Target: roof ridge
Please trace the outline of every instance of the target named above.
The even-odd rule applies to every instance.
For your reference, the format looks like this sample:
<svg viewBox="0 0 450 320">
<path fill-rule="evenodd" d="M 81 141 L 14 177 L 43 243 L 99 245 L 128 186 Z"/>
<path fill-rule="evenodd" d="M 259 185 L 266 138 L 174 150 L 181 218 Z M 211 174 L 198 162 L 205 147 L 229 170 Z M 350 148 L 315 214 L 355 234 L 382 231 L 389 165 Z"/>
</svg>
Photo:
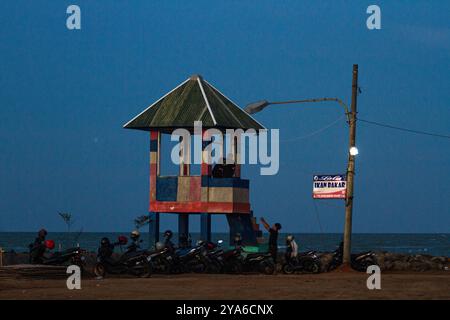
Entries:
<svg viewBox="0 0 450 320">
<path fill-rule="evenodd" d="M 197 76 L 197 82 L 199 86 L 203 97 L 205 101 L 209 112 L 212 118 L 214 125 L 217 125 L 217 122 L 212 111 L 208 100 L 201 82 L 200 77 Z"/>
<path fill-rule="evenodd" d="M 237 122 L 240 126 L 243 126 L 243 124 L 229 108 L 221 98 L 217 95 L 216 90 L 214 90 L 207 82 L 207 85 L 214 96 L 223 106 L 228 114 L 232 116 Z"/>
</svg>

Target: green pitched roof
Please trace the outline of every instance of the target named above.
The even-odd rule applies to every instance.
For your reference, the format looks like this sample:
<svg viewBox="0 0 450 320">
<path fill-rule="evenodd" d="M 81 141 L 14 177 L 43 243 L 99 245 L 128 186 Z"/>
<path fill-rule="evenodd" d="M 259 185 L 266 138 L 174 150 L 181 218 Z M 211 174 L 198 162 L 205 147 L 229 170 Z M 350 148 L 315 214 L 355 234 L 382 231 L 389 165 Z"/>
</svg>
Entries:
<svg viewBox="0 0 450 320">
<path fill-rule="evenodd" d="M 176 128 L 193 128 L 194 121 L 202 121 L 203 128 L 236 129 L 240 128 L 245 129 L 264 129 L 264 127 L 200 76 L 194 75 L 189 78 L 174 89 L 155 102 L 142 112 L 124 125 L 124 128 L 144 130 L 158 129 L 162 131 L 169 132 Z"/>
</svg>

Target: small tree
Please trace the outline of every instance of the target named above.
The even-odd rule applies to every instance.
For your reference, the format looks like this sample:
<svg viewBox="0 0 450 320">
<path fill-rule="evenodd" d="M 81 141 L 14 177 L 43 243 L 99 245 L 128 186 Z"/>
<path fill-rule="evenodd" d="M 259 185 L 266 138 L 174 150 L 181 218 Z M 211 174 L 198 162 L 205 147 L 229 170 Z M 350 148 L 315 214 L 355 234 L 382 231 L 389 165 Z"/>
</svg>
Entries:
<svg viewBox="0 0 450 320">
<path fill-rule="evenodd" d="M 68 232 L 70 232 L 71 228 L 71 227 L 74 223 L 74 220 L 72 218 L 72 214 L 70 213 L 64 212 L 60 212 L 58 213 L 64 221 L 66 223 Z"/>
<path fill-rule="evenodd" d="M 136 229 L 138 229 L 150 223 L 150 219 L 148 215 L 143 215 L 141 216 L 140 216 L 135 219 L 134 218 L 134 222 Z"/>
</svg>

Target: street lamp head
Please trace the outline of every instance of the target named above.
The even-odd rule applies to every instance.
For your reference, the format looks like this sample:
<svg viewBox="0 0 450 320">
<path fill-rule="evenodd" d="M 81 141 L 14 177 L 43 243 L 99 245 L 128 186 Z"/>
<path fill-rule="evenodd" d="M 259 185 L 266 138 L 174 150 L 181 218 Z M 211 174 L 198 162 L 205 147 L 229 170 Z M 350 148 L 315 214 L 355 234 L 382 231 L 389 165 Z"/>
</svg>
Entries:
<svg viewBox="0 0 450 320">
<path fill-rule="evenodd" d="M 353 146 L 352 146 L 349 151 L 349 152 L 351 156 L 355 156 L 359 154 L 359 151 L 357 147 Z"/>
<path fill-rule="evenodd" d="M 270 104 L 268 101 L 264 100 L 256 102 L 247 105 L 244 110 L 249 114 L 253 114 L 261 111 Z"/>
</svg>

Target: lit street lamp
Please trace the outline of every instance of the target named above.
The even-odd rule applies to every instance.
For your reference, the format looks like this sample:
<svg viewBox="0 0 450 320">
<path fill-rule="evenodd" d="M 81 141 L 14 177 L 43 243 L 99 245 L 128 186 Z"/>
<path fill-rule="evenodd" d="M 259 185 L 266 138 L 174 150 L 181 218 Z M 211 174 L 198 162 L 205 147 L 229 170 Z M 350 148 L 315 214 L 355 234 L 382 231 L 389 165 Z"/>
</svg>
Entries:
<svg viewBox="0 0 450 320">
<path fill-rule="evenodd" d="M 359 151 L 357 147 L 351 147 L 349 150 L 350 155 L 355 156 L 359 154 Z"/>
<path fill-rule="evenodd" d="M 331 101 L 336 102 L 343 107 L 347 116 L 347 120 L 349 127 L 349 150 L 347 170 L 347 186 L 345 206 L 345 220 L 344 237 L 343 260 L 343 264 L 347 267 L 351 266 L 351 244 L 352 222 L 354 180 L 355 164 L 355 157 L 359 152 L 356 146 L 356 121 L 357 107 L 358 77 L 358 65 L 353 65 L 352 94 L 351 107 L 351 111 L 349 111 L 348 107 L 341 99 L 335 98 L 320 98 L 299 100 L 295 100 L 271 102 L 263 100 L 247 105 L 245 111 L 250 114 L 253 114 L 261 111 L 269 105 L 280 105 L 306 103 L 326 102 Z"/>
</svg>

